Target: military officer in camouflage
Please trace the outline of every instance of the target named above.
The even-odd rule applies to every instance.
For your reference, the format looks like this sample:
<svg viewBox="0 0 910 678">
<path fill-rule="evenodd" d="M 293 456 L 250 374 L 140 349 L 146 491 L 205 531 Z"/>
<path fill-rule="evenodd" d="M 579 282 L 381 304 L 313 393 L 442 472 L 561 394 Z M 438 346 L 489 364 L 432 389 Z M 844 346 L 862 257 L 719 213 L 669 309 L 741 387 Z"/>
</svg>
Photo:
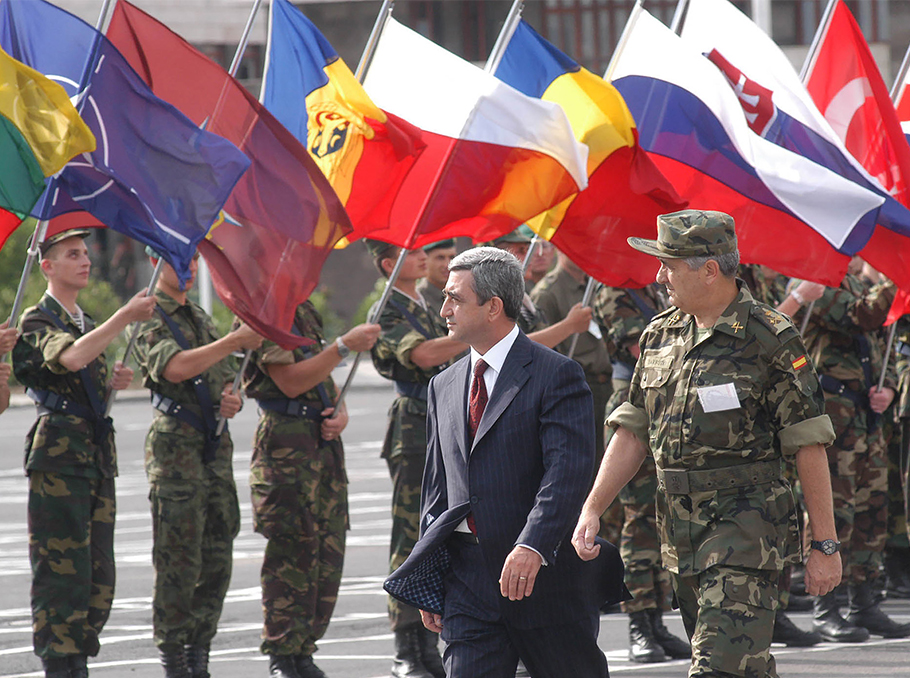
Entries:
<svg viewBox="0 0 910 678">
<path fill-rule="evenodd" d="M 619 496 L 623 511 L 620 551 L 625 567 L 625 582 L 633 597 L 620 605 L 630 618 L 630 661 L 640 663 L 662 662 L 669 658 L 687 658 L 692 655 L 688 643 L 670 633 L 663 621 L 663 612 L 669 610 L 672 594 L 669 574 L 661 565 L 659 536 L 656 523 L 656 507 L 657 477 L 653 459 L 649 454 L 633 479 L 620 491 Z M 607 414 L 613 412 L 628 396 L 633 371 L 639 356 L 638 340 L 650 320 L 667 306 L 667 300 L 662 288 L 654 283 L 642 289 L 629 289 L 600 286 L 593 298 L 594 317 L 606 341 L 612 361 L 612 392 L 606 407 Z M 604 434 L 607 442 L 612 434 L 612 429 L 607 429 Z"/>
<path fill-rule="evenodd" d="M 879 332 L 896 292 L 890 280 L 873 285 L 859 277 L 864 263 L 859 257 L 854 257 L 840 286 L 836 288 L 825 288 L 813 308 L 806 330 L 805 340 L 809 355 L 818 370 L 825 397 L 826 412 L 832 420 L 837 439 L 827 451 L 833 486 L 835 514 L 838 538 L 842 545 L 850 610 L 842 617 L 834 592 L 815 600 L 814 628 L 826 640 L 838 642 L 860 642 L 868 639 L 870 633 L 886 637 L 910 637 L 910 624 L 896 623 L 880 609 L 878 598 L 887 530 L 888 489 L 887 470 L 887 447 L 880 418 L 893 400 L 897 380 L 892 372 L 885 375 L 884 387 L 879 391 L 878 384 L 883 367 L 883 344 Z M 808 530 L 815 540 L 816 526 L 810 516 Z M 794 315 L 795 322 L 801 321 L 806 311 Z"/>
<path fill-rule="evenodd" d="M 426 275 L 426 254 L 421 250 L 412 250 L 407 254 L 386 306 L 377 321 L 383 329 L 372 351 L 373 365 L 382 376 L 394 382 L 397 397 L 389 410 L 389 423 L 382 449 L 393 483 L 390 573 L 406 560 L 418 538 L 421 486 L 426 455 L 427 386 L 431 378 L 467 349 L 466 345 L 449 338 L 441 316 L 430 312 L 416 290 L 416 281 Z M 390 626 L 395 634 L 395 654 L 391 673 L 394 678 L 441 678 L 445 675 L 438 649 L 438 636 L 424 627 L 418 610 L 389 597 Z M 400 248 L 379 241 L 364 240 L 380 273 L 388 278 L 400 254 Z"/>
<path fill-rule="evenodd" d="M 230 420 L 241 408 L 240 396 L 231 391 L 237 366 L 230 356 L 235 351 L 257 348 L 262 338 L 245 325 L 221 338 L 211 319 L 200 306 L 187 298 L 197 271 L 198 253 L 189 266 L 191 277 L 183 288 L 172 266 L 163 263 L 155 294 L 157 314 L 141 328 L 135 350 L 144 385 L 151 390 L 154 417 L 145 442 L 145 469 L 149 480 L 153 533 L 152 558 L 154 573 L 152 610 L 153 636 L 167 678 L 208 678 L 209 647 L 216 631 L 231 577 L 233 540 L 239 531 L 239 508 L 232 467 L 233 444 L 227 428 L 217 436 L 218 417 Z M 159 255 L 147 247 L 152 264 L 157 266 Z"/>
<path fill-rule="evenodd" d="M 261 415 L 254 438 L 250 480 L 254 529 L 267 539 L 261 574 L 262 606 L 264 618 L 261 651 L 270 657 L 270 678 L 325 678 L 325 674 L 313 661 L 318 642 L 326 631 L 336 602 L 342 575 L 346 532 L 348 528 L 347 479 L 340 435 L 349 420 L 343 405 L 335 416 L 336 389 L 330 373 L 349 353 L 370 350 L 379 334 L 379 325 L 366 324 L 356 326 L 326 346 L 321 317 L 310 300 L 297 306 L 292 331 L 310 342 L 290 351 L 267 340 L 254 354 L 243 378 L 245 394 L 257 400 Z"/>
<path fill-rule="evenodd" d="M 12 372 L 12 365 L 2 360 L 13 348 L 18 338 L 18 332 L 16 328 L 8 328 L 8 321 L 0 325 L 0 413 L 6 410 L 9 405 L 10 397 L 9 378 Z"/>
<path fill-rule="evenodd" d="M 114 594 L 114 568 L 113 539 L 115 508 L 114 479 L 117 469 L 112 421 L 106 415 L 107 389 L 122 390 L 132 381 L 133 371 L 117 362 L 109 382 L 104 349 L 130 323 L 150 318 L 156 301 L 142 291 L 97 328 L 77 303 L 78 292 L 88 284 L 91 265 L 84 239 L 91 231 L 74 228 L 47 239 L 40 247 L 40 269 L 48 282 L 47 291 L 36 306 L 25 310 L 18 327 L 21 334 L 12 352 L 15 375 L 38 405 L 38 419 L 27 435 L 25 463 L 29 486 L 28 503 L 29 552 L 32 569 L 31 601 L 34 651 L 42 660 L 47 678 L 83 678 L 88 675 L 87 656 L 96 656 L 100 648 L 99 635 L 109 615 Z"/>
<path fill-rule="evenodd" d="M 739 259 L 732 217 L 719 212 L 687 210 L 658 217 L 658 240 L 628 239 L 631 246 L 660 259 L 657 282 L 666 287 L 672 308 L 656 316 L 640 338 L 641 355 L 632 376 L 629 397 L 607 420 L 615 430 L 572 539 L 581 558 L 595 557 L 600 514 L 638 470 L 650 449 L 656 463 L 659 485 L 657 505 L 663 563 L 668 568 L 692 648 L 689 676 L 777 677 L 770 649 L 781 567 L 801 559 L 794 497 L 782 473 L 782 455 L 794 455 L 819 549 L 812 549 L 806 564 L 806 587 L 816 595 L 831 591 L 842 577 L 840 555 L 832 548 L 836 536 L 825 446 L 835 439 L 817 377 L 795 328 L 782 314 L 754 300 L 735 275 Z"/>
<path fill-rule="evenodd" d="M 448 239 L 433 243 L 422 248 L 427 255 L 427 274 L 417 285 L 417 290 L 426 303 L 431 314 L 439 315 L 444 299 L 443 291 L 448 277 L 448 264 L 457 253 L 455 239 Z"/>
</svg>

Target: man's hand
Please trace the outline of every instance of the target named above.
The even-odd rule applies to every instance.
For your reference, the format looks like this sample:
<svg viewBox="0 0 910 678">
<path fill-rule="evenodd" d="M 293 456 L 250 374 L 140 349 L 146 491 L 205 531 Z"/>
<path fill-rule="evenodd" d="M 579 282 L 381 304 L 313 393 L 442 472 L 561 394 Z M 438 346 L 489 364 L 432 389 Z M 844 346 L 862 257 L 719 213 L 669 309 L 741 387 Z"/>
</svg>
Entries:
<svg viewBox="0 0 910 678">
<path fill-rule="evenodd" d="M 801 281 L 794 290 L 808 303 L 820 299 L 824 293 L 826 288 L 823 284 L 807 281 Z"/>
<path fill-rule="evenodd" d="M 154 313 L 157 302 L 154 295 L 150 296 L 146 294 L 146 290 L 142 290 L 132 297 L 123 308 L 125 315 L 129 322 L 149 320 Z"/>
<path fill-rule="evenodd" d="M 421 619 L 425 627 L 429 630 L 435 633 L 441 633 L 442 629 L 442 619 L 441 615 L 422 610 L 420 610 Z"/>
<path fill-rule="evenodd" d="M 351 351 L 358 352 L 366 351 L 371 349 L 375 343 L 382 328 L 377 324 L 364 323 L 353 328 L 342 336 L 342 341 Z"/>
<path fill-rule="evenodd" d="M 332 417 L 336 408 L 327 408 L 320 413 L 325 418 L 322 422 L 320 430 L 321 436 L 324 440 L 332 440 L 338 438 L 348 423 L 348 416 L 346 407 L 343 406 L 336 417 Z"/>
<path fill-rule="evenodd" d="M 230 383 L 225 385 L 221 395 L 221 400 L 219 410 L 220 418 L 227 419 L 233 418 L 242 408 L 242 398 L 237 394 L 233 394 L 233 384 Z"/>
<path fill-rule="evenodd" d="M 826 555 L 816 549 L 812 549 L 805 565 L 805 583 L 808 594 L 815 596 L 822 596 L 833 590 L 841 582 L 843 567 L 840 553 Z"/>
<path fill-rule="evenodd" d="M 510 554 L 506 558 L 499 581 L 500 585 L 501 595 L 513 601 L 521 600 L 526 597 L 531 595 L 537 575 L 542 565 L 541 556 L 533 550 L 519 545 L 514 547 Z"/>
<path fill-rule="evenodd" d="M 8 382 L 12 372 L 12 366 L 8 363 L 0 361 L 0 389 L 4 389 L 8 388 Z"/>
<path fill-rule="evenodd" d="M 132 381 L 135 372 L 130 368 L 123 365 L 121 361 L 117 361 L 114 366 L 110 385 L 112 390 L 123 390 L 127 388 Z"/>
<path fill-rule="evenodd" d="M 869 389 L 870 408 L 877 414 L 882 414 L 887 407 L 891 404 L 895 394 L 893 388 L 885 387 L 880 390 L 875 386 Z"/>
<path fill-rule="evenodd" d="M 588 331 L 593 314 L 591 307 L 584 306 L 579 302 L 572 306 L 565 318 L 566 322 L 572 329 L 574 333 L 582 333 Z"/>
<path fill-rule="evenodd" d="M 0 357 L 4 356 L 12 350 L 18 338 L 18 332 L 16 328 L 8 328 L 8 320 L 0 325 Z"/>
<path fill-rule="evenodd" d="M 594 559 L 600 553 L 600 545 L 595 543 L 595 538 L 600 530 L 600 517 L 584 510 L 579 517 L 572 539 L 572 543 L 578 555 L 581 559 L 586 561 Z"/>
<path fill-rule="evenodd" d="M 264 338 L 243 322 L 237 329 L 233 330 L 229 335 L 234 341 L 236 346 L 236 350 L 257 350 L 261 345 Z"/>
</svg>

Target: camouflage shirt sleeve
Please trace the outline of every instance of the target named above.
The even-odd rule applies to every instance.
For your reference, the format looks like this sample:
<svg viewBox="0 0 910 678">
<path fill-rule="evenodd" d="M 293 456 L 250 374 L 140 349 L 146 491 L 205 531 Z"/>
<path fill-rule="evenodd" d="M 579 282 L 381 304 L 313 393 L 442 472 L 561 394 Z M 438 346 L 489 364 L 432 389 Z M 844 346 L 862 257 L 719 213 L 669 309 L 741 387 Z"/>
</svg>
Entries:
<svg viewBox="0 0 910 678">
<path fill-rule="evenodd" d="M 287 365 L 294 364 L 296 361 L 293 351 L 287 350 L 270 341 L 264 341 L 260 349 L 257 353 L 257 362 L 262 365 Z"/>
<path fill-rule="evenodd" d="M 75 343 L 76 339 L 73 335 L 49 324 L 29 330 L 26 323 L 22 332 L 22 340 L 33 349 L 33 357 L 38 359 L 38 367 L 42 366 L 56 374 L 64 374 L 68 372 L 67 368 L 60 364 L 60 357 L 65 350 Z"/>
<path fill-rule="evenodd" d="M 144 376 L 146 388 L 165 381 L 163 374 L 169 361 L 182 350 L 168 328 L 157 313 L 150 320 L 142 324 L 136 344 L 137 361 Z"/>
<path fill-rule="evenodd" d="M 845 280 L 841 287 L 826 289 L 822 297 L 815 302 L 812 321 L 831 331 L 842 333 L 855 334 L 877 330 L 883 325 L 895 294 L 895 286 L 889 281 L 877 284 L 868 289 L 858 283 L 854 277 Z"/>
</svg>

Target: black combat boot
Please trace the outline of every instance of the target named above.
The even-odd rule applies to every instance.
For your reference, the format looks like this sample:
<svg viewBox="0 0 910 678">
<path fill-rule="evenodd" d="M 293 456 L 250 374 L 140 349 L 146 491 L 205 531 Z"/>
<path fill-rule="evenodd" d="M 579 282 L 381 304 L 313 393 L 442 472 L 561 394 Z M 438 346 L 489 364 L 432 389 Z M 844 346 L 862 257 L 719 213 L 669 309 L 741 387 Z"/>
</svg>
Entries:
<svg viewBox="0 0 910 678">
<path fill-rule="evenodd" d="M 819 633 L 824 640 L 835 642 L 863 642 L 869 639 L 869 632 L 864 628 L 858 626 L 846 620 L 841 616 L 837 602 L 837 595 L 834 590 L 822 596 L 816 597 L 815 604 L 813 626 L 814 630 Z"/>
<path fill-rule="evenodd" d="M 684 659 L 691 658 L 691 648 L 688 642 L 672 634 L 665 625 L 662 619 L 662 611 L 659 609 L 650 609 L 648 612 L 654 637 L 657 641 L 668 657 L 675 659 Z"/>
<path fill-rule="evenodd" d="M 433 678 L 432 674 L 425 668 L 421 656 L 421 632 L 424 627 L 420 623 L 395 631 L 395 654 L 391 671 L 391 678 Z"/>
<path fill-rule="evenodd" d="M 424 666 L 431 675 L 435 678 L 446 678 L 443 662 L 438 649 L 438 635 L 424 627 L 420 627 L 420 656 Z"/>
<path fill-rule="evenodd" d="M 42 658 L 42 663 L 45 673 L 45 678 L 69 678 L 69 670 L 68 657 L 55 657 L 51 658 Z"/>
<path fill-rule="evenodd" d="M 178 646 L 164 645 L 159 647 L 160 660 L 165 673 L 165 678 L 193 678 L 187 663 L 187 658 L 183 646 Z"/>
<path fill-rule="evenodd" d="M 873 592 L 872 584 L 868 582 L 864 582 L 857 584 L 850 584 L 849 591 L 850 606 L 846 620 L 866 630 L 870 633 L 887 638 L 904 638 L 910 636 L 910 624 L 899 624 L 886 615 L 879 607 L 879 603 Z"/>
<path fill-rule="evenodd" d="M 88 678 L 87 656 L 83 655 L 71 655 L 68 657 L 69 673 L 69 678 Z"/>
<path fill-rule="evenodd" d="M 315 664 L 312 655 L 304 654 L 295 655 L 295 664 L 299 678 L 327 678 L 326 674 Z"/>
<path fill-rule="evenodd" d="M 270 655 L 269 668 L 269 678 L 300 678 L 296 665 L 296 659 L 294 655 Z"/>
<path fill-rule="evenodd" d="M 185 651 L 188 667 L 192 678 L 211 678 L 208 668 L 210 651 L 208 647 L 196 645 L 185 645 Z"/>
<path fill-rule="evenodd" d="M 791 647 L 810 647 L 819 643 L 823 640 L 821 635 L 815 631 L 805 631 L 796 626 L 784 612 L 780 607 L 776 613 L 772 638 L 772 642 L 777 643 L 781 643 Z"/>
<path fill-rule="evenodd" d="M 884 550 L 884 564 L 887 577 L 887 595 L 889 599 L 905 599 L 910 598 L 910 548 L 889 548 Z"/>
<path fill-rule="evenodd" d="M 654 663 L 666 661 L 668 658 L 660 644 L 655 639 L 648 611 L 645 610 L 629 613 L 629 630 L 630 646 L 628 654 L 629 661 L 637 663 Z"/>
</svg>

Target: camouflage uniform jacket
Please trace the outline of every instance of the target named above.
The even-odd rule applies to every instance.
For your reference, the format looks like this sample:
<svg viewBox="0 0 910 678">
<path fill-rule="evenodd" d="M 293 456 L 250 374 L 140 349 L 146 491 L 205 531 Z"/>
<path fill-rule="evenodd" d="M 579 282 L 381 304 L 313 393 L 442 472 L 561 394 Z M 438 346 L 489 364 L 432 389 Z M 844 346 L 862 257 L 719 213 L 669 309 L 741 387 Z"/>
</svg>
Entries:
<svg viewBox="0 0 910 678">
<path fill-rule="evenodd" d="M 189 424 L 173 416 L 155 410 L 147 441 L 145 465 L 149 479 L 203 480 L 206 476 L 206 465 L 209 473 L 226 480 L 232 480 L 231 447 L 222 443 L 212 463 L 204 464 L 202 457 L 205 435 Z M 151 320 L 142 324 L 136 344 L 136 355 L 144 386 L 152 391 L 172 400 L 196 416 L 202 418 L 202 411 L 191 379 L 174 384 L 163 376 L 168 363 L 175 355 L 183 350 L 169 327 L 156 310 Z M 204 346 L 220 338 L 212 320 L 200 306 L 189 300 L 182 305 L 161 290 L 155 290 L 157 305 L 178 325 L 191 349 Z M 224 385 L 231 383 L 236 373 L 235 359 L 229 357 L 215 364 L 201 374 L 207 385 L 212 404 L 218 410 Z"/>
<path fill-rule="evenodd" d="M 427 305 L 428 312 L 432 315 L 439 316 L 443 304 L 445 299 L 443 291 L 432 284 L 426 279 L 422 279 L 417 285 L 417 290 L 420 295 Z"/>
<path fill-rule="evenodd" d="M 257 438 L 272 440 L 294 437 L 298 443 L 293 450 L 284 448 L 286 454 L 274 456 L 270 448 L 255 446 L 251 466 L 253 481 L 292 482 L 306 467 L 300 463 L 315 453 L 320 443 L 320 421 L 262 410 Z M 247 397 L 259 400 L 278 400 L 288 398 L 269 376 L 267 370 L 267 365 L 289 365 L 299 363 L 320 353 L 325 347 L 322 318 L 310 301 L 305 301 L 296 308 L 293 332 L 315 343 L 288 351 L 270 341 L 264 341 L 260 349 L 254 352 L 249 365 L 243 376 L 244 391 Z M 318 386 L 293 398 L 302 404 L 320 410 L 331 407 L 337 398 L 337 392 L 333 379 L 329 376 Z M 340 441 L 330 441 L 340 454 Z"/>
<path fill-rule="evenodd" d="M 904 315 L 898 319 L 895 340 L 895 352 L 894 359 L 896 372 L 899 377 L 899 383 L 896 407 L 896 416 L 902 418 L 910 417 L 910 315 Z"/>
<path fill-rule="evenodd" d="M 766 277 L 759 265 L 754 264 L 740 266 L 740 275 L 746 283 L 754 299 L 769 306 L 776 307 L 785 300 L 787 293 L 787 286 L 788 278 L 780 274 L 772 278 Z"/>
<path fill-rule="evenodd" d="M 879 331 L 886 318 L 895 293 L 894 283 L 886 282 L 872 286 L 859 277 L 847 274 L 838 288 L 827 288 L 822 297 L 815 302 L 806 331 L 805 344 L 819 374 L 830 376 L 856 392 L 865 395 L 871 386 L 877 383 L 883 367 L 883 348 Z M 857 341 L 868 342 L 868 352 L 871 362 L 872 383 L 868 384 Z M 897 385 L 894 373 L 890 368 L 885 380 L 885 385 L 893 388 Z M 796 314 L 794 323 L 802 320 L 805 309 Z"/>
<path fill-rule="evenodd" d="M 637 345 L 641 334 L 649 322 L 633 295 L 655 315 L 667 307 L 667 301 L 660 287 L 655 283 L 640 289 L 630 289 L 601 286 L 595 293 L 592 306 L 594 320 L 600 327 L 614 365 L 614 379 L 620 378 L 624 367 L 631 373 L 638 359 L 629 351 L 633 345 Z"/>
<path fill-rule="evenodd" d="M 795 328 L 784 315 L 754 300 L 741 280 L 738 295 L 700 342 L 696 340 L 695 318 L 673 307 L 655 317 L 640 339 L 641 355 L 633 375 L 629 398 L 608 419 L 609 425 L 626 427 L 650 447 L 661 478 L 668 469 L 684 469 L 689 491 L 658 491 L 657 508 L 664 566 L 682 575 L 697 574 L 715 565 L 776 570 L 800 560 L 799 537 L 794 500 L 789 484 L 780 478 L 781 455 L 793 455 L 804 445 L 832 443 L 834 435 L 830 420 L 824 413 L 824 403 L 818 379 Z M 731 392 L 719 411 L 703 407 L 713 393 L 705 388 L 731 386 L 740 405 L 730 407 Z M 745 466 L 766 473 L 757 484 L 730 467 Z"/>
<path fill-rule="evenodd" d="M 426 454 L 426 417 L 427 411 L 426 388 L 431 378 L 447 367 L 449 363 L 424 369 L 417 366 L 410 360 L 411 352 L 426 340 L 447 336 L 447 332 L 441 318 L 431 314 L 415 300 L 394 288 L 387 304 L 378 320 L 381 327 L 379 338 L 371 350 L 373 364 L 379 374 L 396 383 L 396 391 L 400 394 L 390 409 L 391 425 L 383 446 L 382 457 L 387 458 L 400 454 Z M 371 308 L 370 317 L 375 309 Z"/>
<path fill-rule="evenodd" d="M 28 388 L 48 391 L 87 408 L 90 404 L 80 372 L 70 372 L 58 362 L 61 354 L 83 334 L 67 312 L 52 296 L 45 294 L 36 307 L 29 308 L 22 315 L 19 327 L 21 335 L 13 350 L 13 364 L 17 379 Z M 95 427 L 91 421 L 77 416 L 52 411 L 39 416 L 26 438 L 26 471 L 42 471 L 89 478 L 115 477 L 117 473 L 113 428 L 98 442 L 94 441 Z M 107 394 L 108 373 L 104 353 L 88 365 L 98 400 L 102 404 Z M 62 320 L 67 329 L 62 331 L 37 307 L 42 306 Z M 95 327 L 86 314 L 85 319 L 86 334 Z"/>
</svg>

